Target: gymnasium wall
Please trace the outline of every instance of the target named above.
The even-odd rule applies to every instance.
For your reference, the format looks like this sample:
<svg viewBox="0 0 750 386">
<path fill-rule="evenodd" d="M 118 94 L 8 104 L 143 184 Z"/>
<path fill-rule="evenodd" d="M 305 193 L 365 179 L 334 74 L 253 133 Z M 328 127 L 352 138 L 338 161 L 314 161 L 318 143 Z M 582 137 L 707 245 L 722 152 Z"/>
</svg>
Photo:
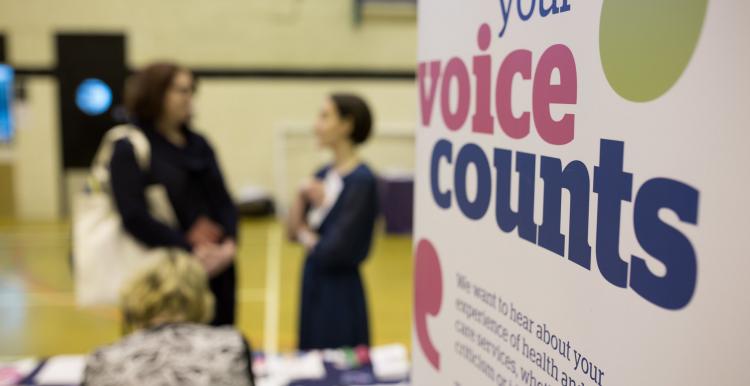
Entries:
<svg viewBox="0 0 750 386">
<path fill-rule="evenodd" d="M 282 170 L 271 161 L 280 157 L 287 139 L 280 132 L 304 132 L 314 120 L 323 98 L 333 90 L 357 91 L 369 100 L 376 115 L 377 129 L 400 132 L 404 144 L 410 145 L 416 108 L 416 91 L 412 77 L 416 52 L 416 17 L 371 16 L 356 23 L 352 0 L 312 1 L 308 0 L 192 1 L 112 1 L 74 0 L 65 2 L 0 0 L 0 32 L 6 36 L 8 61 L 19 70 L 18 78 L 26 92 L 25 98 L 17 106 L 18 128 L 15 140 L 5 151 L 11 158 L 15 216 L 21 219 L 58 219 L 67 213 L 69 191 L 76 188 L 81 170 L 64 170 L 61 162 L 58 83 L 53 70 L 57 65 L 55 35 L 59 33 L 124 34 L 126 41 L 126 61 L 130 70 L 159 59 L 174 60 L 211 76 L 201 78 L 197 97 L 195 126 L 209 137 L 217 150 L 230 187 L 235 196 L 246 186 L 258 186 L 282 196 L 298 182 L 287 179 L 308 173 L 320 160 L 310 140 L 298 154 L 309 154 L 314 161 L 308 164 L 291 163 Z M 378 145 L 378 137 L 365 153 L 382 169 L 411 169 L 413 161 L 410 146 L 398 146 L 398 154 L 389 154 L 389 146 Z"/>
</svg>

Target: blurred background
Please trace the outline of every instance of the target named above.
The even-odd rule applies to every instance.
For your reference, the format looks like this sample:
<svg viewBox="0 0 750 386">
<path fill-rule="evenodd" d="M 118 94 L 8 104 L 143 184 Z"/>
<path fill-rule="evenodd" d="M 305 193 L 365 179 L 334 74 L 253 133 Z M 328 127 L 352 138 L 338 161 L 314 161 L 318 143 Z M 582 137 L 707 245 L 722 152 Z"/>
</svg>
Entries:
<svg viewBox="0 0 750 386">
<path fill-rule="evenodd" d="M 260 351 L 289 351 L 296 347 L 297 310 L 303 250 L 285 240 L 279 221 L 301 180 L 327 161 L 313 139 L 311 126 L 325 97 L 333 91 L 357 92 L 368 100 L 375 115 L 375 135 L 363 150 L 364 157 L 381 176 L 386 214 L 378 229 L 374 250 L 364 268 L 374 345 L 394 343 L 410 344 L 411 308 L 411 189 L 417 93 L 415 85 L 416 39 L 416 0 L 228 0 L 216 1 L 176 0 L 153 1 L 139 0 L 0 0 L 0 139 L 0 357 L 39 356 L 86 352 L 120 337 L 120 314 L 114 309 L 77 310 L 73 299 L 70 261 L 70 198 L 82 187 L 90 162 L 104 132 L 123 119 L 123 83 L 129 74 L 155 60 L 173 60 L 192 69 L 198 78 L 194 127 L 212 142 L 234 199 L 244 212 L 239 253 L 239 328 Z"/>
</svg>

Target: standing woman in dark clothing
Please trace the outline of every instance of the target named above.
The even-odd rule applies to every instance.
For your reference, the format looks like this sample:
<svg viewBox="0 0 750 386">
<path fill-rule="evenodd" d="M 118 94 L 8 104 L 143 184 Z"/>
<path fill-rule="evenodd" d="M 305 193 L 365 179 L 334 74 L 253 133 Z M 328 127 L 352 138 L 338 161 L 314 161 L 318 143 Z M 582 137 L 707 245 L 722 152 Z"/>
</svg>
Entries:
<svg viewBox="0 0 750 386">
<path fill-rule="evenodd" d="M 361 98 L 347 94 L 334 94 L 324 103 L 315 127 L 315 133 L 320 145 L 332 151 L 334 158 L 333 163 L 319 170 L 311 181 L 302 188 L 291 208 L 288 229 L 290 237 L 303 244 L 307 251 L 303 274 L 298 346 L 302 350 L 369 345 L 370 339 L 366 299 L 359 267 L 369 254 L 375 221 L 378 213 L 376 179 L 369 167 L 361 161 L 357 153 L 357 146 L 366 141 L 371 132 L 372 120 L 369 108 Z"/>
<path fill-rule="evenodd" d="M 110 165 L 111 185 L 116 206 L 122 218 L 124 229 L 148 247 L 177 247 L 191 252 L 200 261 L 210 277 L 210 288 L 216 299 L 215 315 L 211 325 L 233 324 L 235 319 L 235 303 L 236 293 L 234 257 L 236 253 L 237 224 L 238 218 L 236 209 L 228 193 L 213 150 L 205 138 L 191 130 L 192 101 L 195 85 L 192 73 L 187 69 L 171 63 L 156 63 L 145 68 L 130 81 L 126 90 L 126 103 L 134 123 L 146 136 L 150 145 L 150 164 L 146 171 L 138 165 L 133 147 L 127 139 L 120 140 L 115 145 Z M 164 186 L 178 221 L 178 226 L 174 228 L 160 222 L 150 215 L 145 191 L 152 183 Z"/>
</svg>

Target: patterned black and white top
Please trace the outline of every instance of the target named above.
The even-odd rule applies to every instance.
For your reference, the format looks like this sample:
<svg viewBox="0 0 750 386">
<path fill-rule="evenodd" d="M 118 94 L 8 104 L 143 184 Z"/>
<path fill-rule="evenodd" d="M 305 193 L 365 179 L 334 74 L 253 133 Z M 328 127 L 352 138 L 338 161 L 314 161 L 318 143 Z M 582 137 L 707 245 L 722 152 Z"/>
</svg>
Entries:
<svg viewBox="0 0 750 386">
<path fill-rule="evenodd" d="M 247 343 L 241 333 L 230 327 L 215 327 L 193 324 L 169 324 L 131 334 L 113 345 L 98 349 L 87 360 L 83 385 L 88 386 L 221 386 L 254 386 L 251 369 L 251 355 Z"/>
</svg>

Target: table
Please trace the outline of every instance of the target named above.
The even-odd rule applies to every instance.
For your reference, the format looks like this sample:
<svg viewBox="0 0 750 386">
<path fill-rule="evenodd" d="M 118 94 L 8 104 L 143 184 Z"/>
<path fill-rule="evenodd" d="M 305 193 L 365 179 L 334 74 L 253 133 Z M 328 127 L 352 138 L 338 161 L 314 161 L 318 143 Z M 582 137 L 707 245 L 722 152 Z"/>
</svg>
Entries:
<svg viewBox="0 0 750 386">
<path fill-rule="evenodd" d="M 367 353 L 353 355 L 354 350 L 331 350 L 271 355 L 256 352 L 253 364 L 257 386 L 337 386 L 360 385 L 394 385 L 405 386 L 409 385 L 409 367 L 407 350 L 401 345 L 389 345 L 366 349 Z M 4 363 L 0 362 L 0 386 L 12 385 L 45 386 L 78 386 L 83 376 L 86 356 L 80 355 L 63 355 L 40 360 L 28 359 Z"/>
</svg>

